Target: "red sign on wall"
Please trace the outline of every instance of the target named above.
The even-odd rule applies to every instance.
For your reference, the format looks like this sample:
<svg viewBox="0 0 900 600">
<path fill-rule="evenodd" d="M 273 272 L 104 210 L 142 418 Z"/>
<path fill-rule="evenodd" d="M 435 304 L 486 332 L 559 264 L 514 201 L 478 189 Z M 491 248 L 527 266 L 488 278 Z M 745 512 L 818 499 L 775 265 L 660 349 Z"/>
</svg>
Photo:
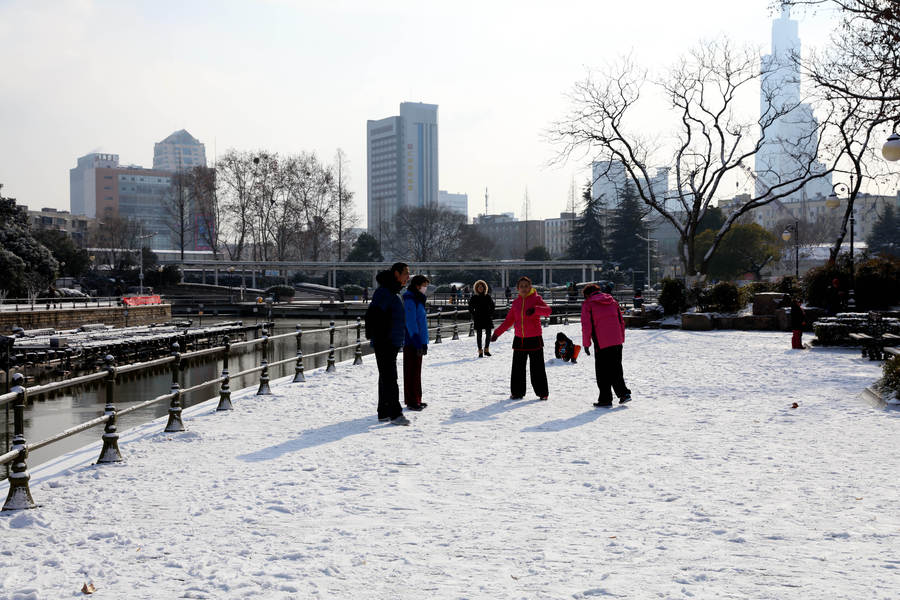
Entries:
<svg viewBox="0 0 900 600">
<path fill-rule="evenodd" d="M 151 296 L 141 296 L 123 297 L 123 303 L 128 306 L 148 305 L 161 304 L 161 299 L 159 295 L 153 295 Z"/>
</svg>

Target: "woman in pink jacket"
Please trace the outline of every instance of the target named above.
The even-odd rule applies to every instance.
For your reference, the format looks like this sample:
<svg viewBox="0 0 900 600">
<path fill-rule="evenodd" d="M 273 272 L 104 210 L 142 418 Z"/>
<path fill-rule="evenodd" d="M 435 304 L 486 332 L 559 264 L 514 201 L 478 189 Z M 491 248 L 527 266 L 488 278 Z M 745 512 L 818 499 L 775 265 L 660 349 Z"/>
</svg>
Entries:
<svg viewBox="0 0 900 600">
<path fill-rule="evenodd" d="M 526 390 L 525 371 L 526 363 L 530 358 L 530 372 L 532 386 L 537 396 L 542 400 L 548 400 L 549 394 L 542 349 L 543 342 L 540 318 L 551 314 L 552 310 L 535 291 L 529 278 L 522 276 L 517 283 L 518 296 L 513 302 L 504 322 L 496 329 L 491 337 L 492 343 L 514 323 L 513 358 L 511 376 L 511 400 L 524 398 Z"/>
<path fill-rule="evenodd" d="M 612 407 L 612 388 L 619 399 L 619 403 L 623 404 L 631 400 L 631 393 L 624 381 L 622 365 L 622 349 L 624 341 L 625 327 L 624 320 L 618 303 L 610 294 L 601 292 L 599 285 L 592 284 L 585 287 L 583 291 L 585 299 L 582 306 L 581 319 L 583 338 L 583 346 L 586 353 L 590 356 L 590 345 L 594 344 L 595 365 L 596 379 L 600 392 L 598 400 L 594 405 L 600 407 Z"/>
</svg>

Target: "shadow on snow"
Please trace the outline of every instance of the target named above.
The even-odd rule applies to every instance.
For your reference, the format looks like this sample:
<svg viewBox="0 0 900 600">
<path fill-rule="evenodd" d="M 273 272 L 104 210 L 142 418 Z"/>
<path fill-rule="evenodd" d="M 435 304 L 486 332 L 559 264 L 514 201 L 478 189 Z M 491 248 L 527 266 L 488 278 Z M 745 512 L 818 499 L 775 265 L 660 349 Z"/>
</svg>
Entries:
<svg viewBox="0 0 900 600">
<path fill-rule="evenodd" d="M 515 409 L 543 402 L 543 401 L 536 399 L 524 401 L 517 400 L 505 399 L 469 412 L 458 409 L 453 412 L 450 418 L 444 421 L 443 424 L 452 424 L 461 422 L 484 421 L 495 420 L 499 414 L 511 411 Z"/>
<path fill-rule="evenodd" d="M 250 462 L 264 461 L 274 459 L 286 454 L 334 442 L 352 436 L 368 432 L 373 426 L 377 427 L 379 423 L 375 422 L 373 416 L 368 416 L 323 426 L 319 428 L 303 431 L 297 438 L 247 454 L 239 455 L 238 459 Z"/>
<path fill-rule="evenodd" d="M 587 424 L 605 415 L 624 410 L 627 410 L 627 406 L 622 405 L 618 405 L 612 408 L 601 408 L 597 407 L 566 419 L 559 419 L 548 421 L 542 424 L 524 428 L 520 431 L 525 432 L 558 432 Z"/>
</svg>

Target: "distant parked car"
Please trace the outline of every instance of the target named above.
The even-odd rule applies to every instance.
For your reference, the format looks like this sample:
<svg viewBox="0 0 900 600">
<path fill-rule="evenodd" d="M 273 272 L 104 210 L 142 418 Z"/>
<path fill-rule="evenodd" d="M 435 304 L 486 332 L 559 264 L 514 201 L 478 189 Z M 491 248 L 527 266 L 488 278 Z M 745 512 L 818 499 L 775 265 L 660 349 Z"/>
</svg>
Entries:
<svg viewBox="0 0 900 600">
<path fill-rule="evenodd" d="M 59 295 L 64 297 L 79 298 L 85 298 L 90 297 L 85 293 L 77 289 L 64 287 L 62 288 L 56 288 Z"/>
</svg>

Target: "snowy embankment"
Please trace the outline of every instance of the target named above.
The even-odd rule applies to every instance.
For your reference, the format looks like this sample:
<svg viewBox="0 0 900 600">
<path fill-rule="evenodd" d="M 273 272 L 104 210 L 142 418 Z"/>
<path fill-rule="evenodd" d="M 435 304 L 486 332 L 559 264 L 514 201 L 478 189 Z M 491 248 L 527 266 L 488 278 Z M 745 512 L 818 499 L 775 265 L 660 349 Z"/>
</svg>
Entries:
<svg viewBox="0 0 900 600">
<path fill-rule="evenodd" d="M 861 389 L 879 377 L 879 364 L 861 360 L 855 350 L 789 351 L 789 334 L 745 332 L 628 331 L 624 372 L 636 400 L 613 410 L 597 409 L 592 357 L 583 356 L 576 366 L 553 362 L 550 342 L 560 328 L 577 340 L 577 324 L 545 329 L 551 400 L 507 400 L 511 337 L 500 338 L 492 358 L 476 359 L 473 338 L 431 346 L 422 376 L 428 409 L 411 415 L 412 427 L 397 427 L 375 420 L 375 360 L 358 367 L 339 363 L 337 374 L 311 371 L 305 384 L 278 383 L 271 397 L 234 394 L 235 411 L 216 414 L 214 401 L 185 411 L 186 433 L 165 434 L 162 421 L 123 433 L 120 444 L 126 463 L 94 467 L 97 445 L 32 470 L 32 490 L 39 509 L 0 516 L 0 598 L 76 598 L 84 582 L 94 582 L 97 598 L 583 598 L 601 596 L 632 598 L 895 598 L 900 588 L 900 454 L 900 411 L 877 411 L 858 399 Z"/>
</svg>

